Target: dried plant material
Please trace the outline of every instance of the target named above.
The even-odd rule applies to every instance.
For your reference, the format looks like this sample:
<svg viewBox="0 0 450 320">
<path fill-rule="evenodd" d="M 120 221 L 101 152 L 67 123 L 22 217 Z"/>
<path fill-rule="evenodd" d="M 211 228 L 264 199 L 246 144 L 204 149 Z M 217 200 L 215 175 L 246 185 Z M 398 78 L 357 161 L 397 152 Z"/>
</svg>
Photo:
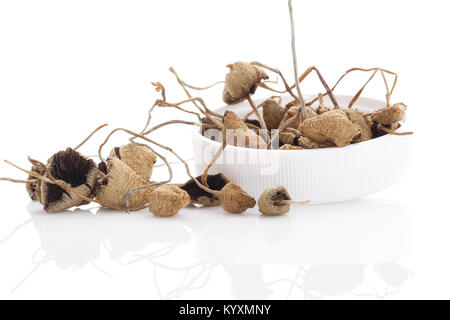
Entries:
<svg viewBox="0 0 450 320">
<path fill-rule="evenodd" d="M 36 201 L 42 202 L 41 193 L 41 181 L 37 179 L 33 180 L 33 176 L 28 176 L 28 179 L 33 181 L 31 182 L 26 183 L 26 189 L 31 199 L 31 200 Z M 36 165 L 32 165 L 31 171 L 38 173 L 38 174 L 42 175 L 44 174 L 44 170 L 40 167 Z"/>
<path fill-rule="evenodd" d="M 155 162 L 156 162 L 157 156 L 147 148 L 143 146 L 133 143 L 114 148 L 110 153 L 109 157 L 115 157 L 121 160 L 133 170 L 147 182 L 150 180 Z"/>
<path fill-rule="evenodd" d="M 300 124 L 304 119 L 302 118 L 304 117 L 298 117 L 293 121 L 288 122 L 298 113 L 299 107 L 300 106 L 293 106 L 285 113 L 281 122 L 280 123 L 279 127 L 282 127 L 282 125 L 289 122 L 288 126 L 287 125 L 283 127 L 283 131 L 287 128 L 299 129 L 298 128 Z M 318 115 L 317 114 L 311 107 L 306 107 L 306 110 L 307 118 L 312 118 Z"/>
<path fill-rule="evenodd" d="M 320 92 L 319 96 L 319 106 L 316 110 L 317 115 L 330 111 L 330 108 L 326 107 L 324 103 L 323 96 Z"/>
<path fill-rule="evenodd" d="M 378 124 L 377 128 L 378 132 L 383 132 L 389 134 L 400 136 L 411 135 L 414 133 L 412 132 L 398 132 L 394 131 L 396 130 L 400 127 L 399 123 L 397 123 L 391 126 L 392 127 L 396 129 L 392 129 L 388 127 Z"/>
<path fill-rule="evenodd" d="M 184 184 L 180 188 L 186 191 L 189 195 L 192 203 L 207 206 L 220 206 L 219 196 L 208 192 L 202 189 L 191 179 Z M 221 191 L 225 185 L 231 182 L 222 174 L 215 175 L 207 175 L 207 184 L 210 189 L 217 191 Z M 195 179 L 201 181 L 202 176 L 200 176 Z"/>
<path fill-rule="evenodd" d="M 295 144 L 305 149 L 318 149 L 320 146 L 316 143 L 312 141 L 309 138 L 302 136 L 298 138 L 297 138 Z"/>
<path fill-rule="evenodd" d="M 247 126 L 250 129 L 254 129 L 255 131 L 261 129 L 261 125 L 259 121 L 260 120 L 252 119 L 246 119 L 244 122 Z"/>
<path fill-rule="evenodd" d="M 20 167 L 17 165 L 5 159 L 4 162 L 26 173 L 32 177 L 46 183 L 57 185 L 69 194 L 71 194 L 81 199 L 82 199 L 83 203 L 87 203 L 94 202 L 104 206 L 102 202 L 92 198 L 89 198 L 81 194 L 75 189 L 73 188 L 67 183 L 62 180 L 56 180 L 51 174 L 48 168 L 42 163 L 36 160 L 29 158 L 30 162 L 34 165 L 38 166 L 44 170 L 46 177 L 36 172 L 30 171 Z M 0 180 L 9 181 L 15 183 L 24 183 L 33 182 L 30 180 L 19 180 L 7 178 L 0 178 Z M 91 195 L 93 192 L 91 190 Z"/>
<path fill-rule="evenodd" d="M 293 202 L 288 192 L 285 187 L 281 186 L 274 186 L 265 190 L 261 195 L 258 201 L 259 210 L 263 215 L 270 216 L 279 216 L 287 214 L 290 210 L 290 204 L 306 204 L 310 201 L 302 202 Z"/>
<path fill-rule="evenodd" d="M 355 109 L 348 109 L 350 108 L 344 109 L 344 110 L 349 120 L 359 129 L 361 133 L 360 137 L 354 140 L 354 143 L 357 143 L 365 141 L 372 139 L 372 133 L 371 128 L 372 124 L 370 120 L 365 117 L 363 113 Z"/>
<path fill-rule="evenodd" d="M 379 110 L 373 113 L 370 117 L 372 121 L 378 124 L 385 125 L 391 125 L 404 119 L 407 108 L 403 103 L 397 103 L 391 107 L 387 107 Z"/>
<path fill-rule="evenodd" d="M 284 145 L 294 144 L 295 138 L 296 138 L 295 134 L 286 131 L 279 134 L 279 141 Z"/>
<path fill-rule="evenodd" d="M 188 193 L 177 186 L 171 185 L 166 184 L 155 188 L 150 194 L 148 207 L 150 212 L 157 216 L 164 217 L 168 217 L 176 215 L 180 210 L 188 205 L 191 201 Z"/>
<path fill-rule="evenodd" d="M 250 130 L 246 124 L 233 112 L 226 110 L 224 120 L 224 130 L 223 134 L 226 142 L 226 144 L 230 145 L 256 149 L 264 149 L 268 146 L 263 139 L 258 135 L 254 132 Z"/>
<path fill-rule="evenodd" d="M 77 194 L 87 197 L 91 192 L 95 186 L 99 173 L 96 164 L 91 160 L 70 148 L 68 148 L 64 151 L 61 151 L 53 155 L 48 162 L 47 169 L 51 176 L 57 180 L 63 181 L 71 187 L 76 192 L 67 191 L 57 185 L 43 181 L 41 183 L 41 201 L 46 212 L 51 213 L 55 213 L 64 211 L 70 208 L 78 206 L 84 203 L 84 199 L 80 198 Z M 49 177 L 47 171 L 44 176 Z"/>
<path fill-rule="evenodd" d="M 280 105 L 277 101 L 273 99 L 269 99 L 264 102 L 262 107 L 263 109 L 263 116 L 268 130 L 272 130 L 278 128 L 287 110 L 287 109 Z"/>
<path fill-rule="evenodd" d="M 149 184 L 149 182 L 145 180 L 127 165 L 122 161 L 114 157 L 112 158 L 108 158 L 105 165 L 99 166 L 104 169 L 105 167 L 106 175 L 100 183 L 96 198 L 105 204 L 108 208 L 112 209 L 126 211 L 126 197 L 130 190 L 139 187 L 143 187 Z M 128 200 L 129 206 L 129 211 L 137 211 L 145 208 L 149 201 L 150 194 L 157 186 L 136 191 L 132 193 Z"/>
<path fill-rule="evenodd" d="M 303 148 L 298 146 L 294 146 L 290 144 L 286 144 L 284 145 L 279 149 L 282 150 L 304 150 Z"/>
<path fill-rule="evenodd" d="M 237 185 L 233 183 L 228 183 L 220 192 L 219 196 L 219 200 L 223 209 L 230 213 L 236 214 L 240 214 L 246 211 L 246 210 L 255 206 L 256 202 L 254 198 L 246 193 L 242 188 Z"/>
<path fill-rule="evenodd" d="M 348 146 L 353 140 L 358 138 L 361 133 L 359 129 L 344 115 L 340 112 L 334 110 L 327 112 L 310 119 L 308 119 L 301 123 L 300 130 L 309 138 L 315 142 L 320 144 L 324 144 L 328 142 L 332 142 L 339 147 Z"/>
<path fill-rule="evenodd" d="M 319 115 L 326 112 L 330 111 L 331 109 L 327 107 L 323 106 L 319 106 L 316 110 L 316 113 Z"/>
<path fill-rule="evenodd" d="M 264 70 L 247 62 L 237 62 L 227 66 L 230 70 L 226 77 L 225 87 L 223 93 L 223 99 L 226 104 L 235 104 L 241 102 L 255 92 L 258 84 L 263 80 L 268 79 L 268 76 Z"/>
</svg>

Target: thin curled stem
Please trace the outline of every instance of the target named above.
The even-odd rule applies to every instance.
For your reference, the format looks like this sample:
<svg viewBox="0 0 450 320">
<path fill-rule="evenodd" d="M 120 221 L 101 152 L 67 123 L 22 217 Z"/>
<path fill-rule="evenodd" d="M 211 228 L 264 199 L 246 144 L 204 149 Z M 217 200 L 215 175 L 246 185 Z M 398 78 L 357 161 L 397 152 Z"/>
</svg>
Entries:
<svg viewBox="0 0 450 320">
<path fill-rule="evenodd" d="M 257 105 L 257 109 L 259 109 L 263 106 L 265 102 L 271 99 L 278 99 L 278 103 L 281 104 L 282 100 L 283 99 L 279 96 L 273 96 L 268 99 L 264 101 Z M 252 110 L 241 119 L 245 122 L 254 112 L 253 107 Z"/>
<path fill-rule="evenodd" d="M 289 205 L 305 205 L 310 203 L 312 201 L 305 201 L 301 202 L 289 200 L 278 200 L 274 202 L 274 205 L 278 206 Z"/>
<path fill-rule="evenodd" d="M 252 99 L 250 95 L 247 98 L 251 106 L 257 117 L 259 122 L 260 122 L 261 128 L 263 131 L 266 139 L 264 140 L 268 141 L 269 137 L 267 135 L 267 127 L 263 117 L 261 115 L 257 107 Z"/>
<path fill-rule="evenodd" d="M 106 123 L 104 124 L 103 124 L 98 127 L 87 137 L 78 145 L 74 148 L 72 149 L 76 151 L 81 147 L 96 133 L 100 130 L 109 125 Z"/>
<path fill-rule="evenodd" d="M 174 124 L 182 124 L 186 125 L 197 126 L 203 128 L 216 128 L 216 126 L 204 123 L 200 123 L 187 121 L 181 120 L 172 120 L 157 125 L 153 127 L 142 133 L 140 134 L 145 135 L 147 135 L 163 127 Z"/>
<path fill-rule="evenodd" d="M 307 115 L 306 110 L 305 101 L 302 95 L 299 84 L 298 77 L 297 55 L 296 50 L 295 27 L 295 25 L 293 15 L 292 0 L 289 0 L 288 3 L 290 19 L 291 29 L 291 44 L 292 48 L 293 64 L 296 84 L 296 88 L 299 102 L 300 102 L 299 113 L 301 113 L 304 119 L 307 119 Z"/>
<path fill-rule="evenodd" d="M 384 131 L 386 133 L 399 136 L 413 135 L 415 133 L 411 132 L 404 132 L 400 133 L 386 127 L 380 124 L 377 127 L 378 130 L 380 131 Z"/>
<path fill-rule="evenodd" d="M 141 139 L 157 146 L 168 151 L 173 154 L 176 158 L 184 164 L 187 175 L 203 190 L 217 196 L 221 193 L 206 187 L 199 182 L 191 173 L 188 165 L 186 161 L 182 158 L 173 150 L 171 148 L 152 140 L 147 137 L 124 128 L 116 128 L 109 134 L 105 140 L 99 147 L 98 154 L 99 152 L 99 158 L 102 159 L 101 153 L 104 146 L 108 141 L 113 134 L 118 131 L 123 131 L 131 135 Z"/>
<path fill-rule="evenodd" d="M 197 105 L 197 101 L 198 102 L 202 105 L 205 110 L 205 112 L 211 115 L 219 118 L 223 118 L 223 116 L 214 112 L 208 108 L 207 107 L 203 100 L 194 99 L 187 89 L 186 88 L 186 84 L 179 76 L 173 67 L 172 67 L 168 70 L 174 74 L 178 82 L 185 92 L 188 97 L 194 100 L 191 100 L 195 106 L 199 109 L 201 108 Z"/>
<path fill-rule="evenodd" d="M 222 144 L 220 148 L 208 164 L 204 170 L 202 175 L 201 180 L 202 184 L 208 187 L 208 185 L 207 181 L 209 169 L 211 168 L 220 157 L 223 153 L 227 145 L 226 140 L 225 134 L 224 132 L 222 140 Z"/>
<path fill-rule="evenodd" d="M 249 64 L 262 68 L 266 69 L 279 75 L 280 77 L 281 78 L 286 90 L 285 92 L 288 92 L 293 98 L 297 100 L 299 99 L 292 91 L 284 76 L 281 71 L 277 69 L 261 63 L 256 61 L 254 61 Z"/>
<path fill-rule="evenodd" d="M 0 177 L 0 181 L 6 181 L 14 183 L 23 184 L 32 183 L 38 181 L 38 179 L 23 180 L 10 178 L 4 177 Z"/>
</svg>

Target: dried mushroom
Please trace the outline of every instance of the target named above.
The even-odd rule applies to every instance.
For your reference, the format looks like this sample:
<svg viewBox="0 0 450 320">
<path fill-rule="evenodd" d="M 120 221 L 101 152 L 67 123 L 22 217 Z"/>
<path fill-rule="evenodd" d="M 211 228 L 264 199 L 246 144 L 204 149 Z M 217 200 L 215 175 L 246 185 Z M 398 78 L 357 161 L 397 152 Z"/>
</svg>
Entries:
<svg viewBox="0 0 450 320">
<path fill-rule="evenodd" d="M 61 151 L 53 155 L 48 162 L 47 169 L 51 175 L 57 180 L 64 181 L 79 194 L 83 196 L 89 196 L 91 192 L 94 188 L 99 175 L 99 171 L 94 161 L 87 158 L 70 148 L 68 148 L 64 151 Z M 77 194 L 63 189 L 57 185 L 42 181 L 41 184 L 41 199 L 45 212 L 54 213 L 64 211 L 70 208 L 78 206 L 84 203 L 84 199 L 80 198 Z M 50 177 L 46 172 L 44 177 Z"/>
<path fill-rule="evenodd" d="M 186 191 L 189 195 L 192 203 L 207 206 L 220 206 L 220 202 L 218 196 L 214 194 L 208 192 L 202 189 L 191 179 L 184 184 L 180 188 Z M 220 191 L 230 181 L 222 174 L 215 175 L 207 175 L 207 184 L 209 188 L 216 191 Z M 201 175 L 195 179 L 201 180 Z"/>
<path fill-rule="evenodd" d="M 288 192 L 285 187 L 281 186 L 274 186 L 265 190 L 261 195 L 258 201 L 259 210 L 263 215 L 272 216 L 278 216 L 287 214 L 290 210 L 290 205 L 293 204 L 301 204 L 301 205 L 309 203 L 309 201 L 301 202 L 296 202 L 292 200 Z"/>
<path fill-rule="evenodd" d="M 155 188 L 151 191 L 148 199 L 149 205 L 148 203 L 149 211 L 156 216 L 165 217 L 169 217 L 175 215 L 183 208 L 187 206 L 190 202 L 190 198 L 188 193 L 177 186 L 171 185 L 165 184 L 167 185 L 162 185 Z"/>
</svg>

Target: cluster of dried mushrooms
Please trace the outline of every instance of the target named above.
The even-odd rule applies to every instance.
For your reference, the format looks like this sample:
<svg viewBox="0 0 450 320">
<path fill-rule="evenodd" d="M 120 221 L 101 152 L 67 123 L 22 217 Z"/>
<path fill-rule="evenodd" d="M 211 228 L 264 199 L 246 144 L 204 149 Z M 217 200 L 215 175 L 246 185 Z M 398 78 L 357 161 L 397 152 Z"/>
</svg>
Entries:
<svg viewBox="0 0 450 320">
<path fill-rule="evenodd" d="M 262 193 L 258 201 L 222 174 L 209 176 L 208 172 L 228 145 L 247 148 L 292 150 L 301 152 L 305 149 L 340 147 L 363 142 L 386 134 L 403 135 L 397 132 L 405 115 L 406 106 L 402 103 L 391 104 L 390 98 L 397 82 L 397 74 L 381 68 L 362 69 L 356 68 L 348 70 L 331 89 L 317 68 L 311 67 L 298 77 L 294 46 L 294 69 L 296 76 L 295 83 L 290 86 L 279 70 L 258 62 L 237 62 L 228 66 L 229 71 L 224 80 L 203 88 L 192 86 L 183 81 L 172 67 L 170 70 L 189 98 L 177 103 L 168 102 L 165 87 L 160 83 L 153 83 L 161 98 L 157 99 L 148 113 L 148 118 L 144 129 L 139 133 L 123 128 L 116 128 L 109 133 L 99 148 L 99 164 L 77 151 L 95 133 L 106 125 L 100 126 L 76 147 L 57 152 L 45 163 L 29 158 L 32 170 L 27 170 L 5 160 L 9 164 L 28 174 L 28 180 L 18 180 L 7 178 L 0 179 L 16 183 L 24 183 L 31 199 L 40 202 L 47 213 L 56 213 L 94 202 L 106 208 L 127 211 L 138 211 L 146 208 L 155 215 L 164 217 L 176 215 L 180 210 L 189 205 L 220 206 L 229 213 L 240 214 L 258 204 L 259 210 L 263 215 L 274 216 L 286 214 L 292 204 L 304 204 L 308 202 L 293 202 L 284 186 L 272 186 Z M 172 124 L 197 125 L 202 132 L 212 129 L 220 130 L 222 146 L 199 177 L 192 176 L 187 162 L 171 148 L 151 139 L 151 134 L 161 128 Z M 230 109 L 222 115 L 212 111 L 200 97 L 193 97 L 188 89 L 205 90 L 219 84 L 224 84 L 223 101 L 230 106 L 247 100 L 251 109 L 243 119 Z M 366 114 L 352 107 L 377 73 L 381 74 L 386 87 L 386 105 L 375 112 Z M 369 78 L 346 107 L 339 105 L 333 92 L 344 77 L 355 71 L 372 72 Z M 157 107 L 175 109 L 197 117 L 197 121 L 173 120 L 151 126 L 152 112 Z M 302 96 L 299 84 L 314 71 L 326 90 L 308 103 Z M 166 158 L 155 149 L 170 153 L 183 163 L 190 180 L 181 185 L 170 184 L 173 178 L 172 169 Z M 112 135 L 120 131 L 130 135 L 129 143 L 112 149 L 105 160 L 102 156 L 102 149 Z M 281 96 L 272 96 L 257 106 L 251 97 L 258 88 L 279 94 L 287 94 L 293 99 L 283 106 Z M 162 159 L 169 172 L 169 179 L 155 183 L 151 180 L 155 162 Z M 270 87 L 268 73 L 276 73 L 281 79 L 285 89 L 279 90 Z M 387 74 L 396 76 L 391 89 L 388 85 Z M 333 106 L 325 105 L 323 96 L 328 96 Z M 190 102 L 196 111 L 184 108 Z M 249 119 L 254 114 L 257 119 Z"/>
</svg>

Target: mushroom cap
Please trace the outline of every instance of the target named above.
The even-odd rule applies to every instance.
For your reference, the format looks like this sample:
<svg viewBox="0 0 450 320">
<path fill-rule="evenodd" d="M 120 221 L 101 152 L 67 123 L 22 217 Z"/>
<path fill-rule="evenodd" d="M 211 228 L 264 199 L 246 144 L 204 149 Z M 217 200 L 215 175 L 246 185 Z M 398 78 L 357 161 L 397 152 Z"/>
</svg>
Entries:
<svg viewBox="0 0 450 320">
<path fill-rule="evenodd" d="M 294 133 L 288 131 L 284 131 L 280 133 L 278 137 L 280 142 L 285 145 L 292 144 L 294 144 L 294 141 L 296 137 Z"/>
<path fill-rule="evenodd" d="M 405 112 L 407 109 L 406 105 L 402 103 L 397 103 L 395 105 L 381 109 L 373 113 L 370 118 L 374 122 L 384 125 L 391 125 L 404 119 L 405 115 Z"/>
<path fill-rule="evenodd" d="M 372 135 L 371 126 L 372 125 L 371 121 L 366 118 L 363 113 L 355 109 L 349 108 L 345 109 L 344 110 L 349 120 L 360 130 L 361 134 L 359 138 L 354 141 L 356 143 L 366 141 L 372 139 Z"/>
<path fill-rule="evenodd" d="M 331 109 L 327 107 L 323 106 L 318 106 L 316 109 L 316 113 L 319 115 L 326 112 L 330 111 Z"/>
<path fill-rule="evenodd" d="M 306 136 L 315 142 L 321 144 L 325 144 L 328 142 L 333 142 L 336 146 L 341 147 L 349 145 L 353 140 L 361 134 L 361 132 L 347 117 L 345 112 L 341 110 L 333 110 L 306 120 L 301 123 L 299 128 Z"/>
<path fill-rule="evenodd" d="M 224 115 L 224 126 L 222 134 L 225 138 L 228 145 L 257 149 L 263 149 L 267 148 L 266 142 L 257 134 L 248 128 L 244 121 L 237 116 L 234 112 L 230 111 L 226 111 Z"/>
<path fill-rule="evenodd" d="M 134 143 L 130 143 L 113 149 L 108 157 L 115 157 L 121 160 L 126 164 L 132 169 L 146 181 L 150 181 L 154 165 L 156 161 L 157 157 L 154 153 L 144 146 L 139 145 Z"/>
<path fill-rule="evenodd" d="M 208 206 L 219 206 L 220 202 L 218 197 L 201 189 L 191 178 L 190 180 L 183 184 L 180 188 L 186 191 L 189 195 L 192 202 L 193 203 Z M 230 181 L 222 174 L 215 175 L 208 175 L 207 180 L 208 185 L 210 189 L 218 191 L 222 190 L 223 188 Z M 201 181 L 201 176 L 195 178 L 199 181 Z"/>
<path fill-rule="evenodd" d="M 177 186 L 173 185 L 161 185 L 156 188 L 150 193 L 149 202 L 149 211 L 157 216 L 163 217 L 167 217 L 175 215 L 183 208 L 187 206 L 191 201 L 188 193 Z"/>
<path fill-rule="evenodd" d="M 279 149 L 282 150 L 290 150 L 288 151 L 293 150 L 304 150 L 303 148 L 298 146 L 294 146 L 290 144 L 286 144 L 284 145 Z"/>
<path fill-rule="evenodd" d="M 104 177 L 99 185 L 96 199 L 106 204 L 107 208 L 118 210 L 126 210 L 125 206 L 126 196 L 131 189 L 148 185 L 151 183 L 146 181 L 120 159 L 114 157 L 107 159 L 106 168 L 106 176 Z M 150 193 L 156 188 L 156 186 L 133 192 L 129 198 L 129 211 L 137 211 L 143 209 L 147 206 Z"/>
<path fill-rule="evenodd" d="M 99 174 L 97 166 L 93 160 L 87 158 L 70 148 L 68 148 L 64 151 L 61 151 L 53 155 L 48 162 L 47 167 L 51 175 L 57 180 L 61 180 L 68 184 L 73 188 L 75 192 L 83 196 L 89 196 L 96 185 Z M 46 212 L 51 213 L 56 213 L 84 204 L 84 200 L 79 197 L 72 191 L 69 192 L 56 185 L 42 181 L 41 184 L 41 201 Z"/>
<path fill-rule="evenodd" d="M 224 102 L 228 104 L 235 104 L 241 102 L 256 91 L 257 85 L 259 83 L 264 79 L 268 79 L 268 76 L 264 70 L 247 62 L 237 62 L 228 66 L 230 70 L 226 77 L 223 95 Z"/>
<path fill-rule="evenodd" d="M 31 199 L 31 200 L 36 201 L 42 202 L 41 195 L 41 180 L 37 179 L 36 178 L 32 176 L 28 176 L 29 181 L 30 180 L 32 179 L 36 181 L 26 183 L 26 189 Z M 32 171 L 41 175 L 44 175 L 44 173 L 40 166 L 32 165 L 31 171 Z"/>
<path fill-rule="evenodd" d="M 299 106 L 291 106 L 284 115 L 282 121 L 280 122 L 280 126 L 294 116 L 295 116 L 299 109 Z M 302 123 L 303 119 L 301 116 L 300 118 L 295 121 L 288 126 L 286 127 L 289 128 L 298 129 L 300 124 Z M 308 118 L 312 118 L 318 115 L 317 114 L 311 107 L 306 107 L 306 111 Z"/>
<path fill-rule="evenodd" d="M 281 186 L 274 186 L 265 190 L 261 195 L 258 202 L 259 211 L 263 214 L 269 216 L 278 216 L 286 214 L 290 211 L 290 204 L 276 205 L 275 204 L 276 201 L 285 200 L 292 200 L 288 192 L 285 187 Z"/>
<path fill-rule="evenodd" d="M 263 110 L 263 117 L 266 124 L 268 130 L 277 129 L 283 119 L 285 113 L 287 112 L 287 108 L 281 106 L 278 102 L 273 99 L 269 99 L 264 102 L 262 106 Z"/>
<path fill-rule="evenodd" d="M 303 136 L 300 137 L 296 139 L 296 144 L 305 149 L 315 149 L 319 148 L 319 145 L 308 138 Z"/>
<path fill-rule="evenodd" d="M 254 198 L 246 193 L 242 188 L 235 184 L 230 182 L 221 190 L 219 197 L 220 202 L 224 210 L 230 213 L 236 214 L 240 214 L 247 210 L 247 209 L 255 207 L 256 202 Z"/>
</svg>

